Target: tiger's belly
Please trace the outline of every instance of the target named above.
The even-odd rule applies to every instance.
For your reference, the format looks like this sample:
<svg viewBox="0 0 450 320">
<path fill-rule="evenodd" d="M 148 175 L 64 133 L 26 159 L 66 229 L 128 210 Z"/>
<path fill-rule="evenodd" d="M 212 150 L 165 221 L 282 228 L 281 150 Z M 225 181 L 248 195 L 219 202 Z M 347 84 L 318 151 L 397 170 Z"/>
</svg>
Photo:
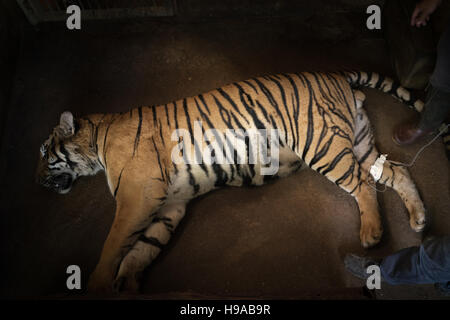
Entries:
<svg viewBox="0 0 450 320">
<path fill-rule="evenodd" d="M 304 162 L 289 148 L 284 147 L 279 149 L 279 160 L 275 174 L 268 174 L 263 169 L 269 165 L 251 164 L 240 164 L 236 163 L 230 164 L 185 164 L 177 166 L 177 173 L 173 175 L 167 194 L 167 201 L 187 201 L 201 195 L 224 186 L 233 186 L 237 187 L 244 186 L 258 186 L 274 179 L 287 176 L 295 172 L 304 167 Z"/>
</svg>

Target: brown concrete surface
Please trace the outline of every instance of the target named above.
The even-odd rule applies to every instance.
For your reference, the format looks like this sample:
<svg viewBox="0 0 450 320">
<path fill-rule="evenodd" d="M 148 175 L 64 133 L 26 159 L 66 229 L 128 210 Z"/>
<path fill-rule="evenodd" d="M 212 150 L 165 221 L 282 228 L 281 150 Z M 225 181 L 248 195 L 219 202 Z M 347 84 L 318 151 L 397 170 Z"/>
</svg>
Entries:
<svg viewBox="0 0 450 320">
<path fill-rule="evenodd" d="M 79 32 L 45 31 L 29 37 L 24 54 L 20 57 L 2 152 L 1 204 L 2 296 L 43 296 L 65 293 L 66 266 L 78 264 L 83 272 L 83 288 L 96 263 L 114 215 L 114 203 L 102 175 L 80 179 L 68 195 L 57 195 L 34 184 L 34 173 L 40 145 L 47 137 L 62 111 L 70 110 L 77 115 L 99 112 L 120 112 L 136 106 L 159 104 L 203 92 L 230 82 L 270 73 L 352 68 L 392 74 L 384 41 L 377 36 L 360 36 L 347 32 L 345 23 L 339 32 L 324 24 L 321 34 L 294 19 L 256 18 L 240 18 L 201 22 L 176 22 L 138 23 L 112 28 L 86 28 Z M 142 292 L 150 296 L 184 292 L 213 296 L 325 298 L 337 296 L 329 293 L 362 286 L 363 282 L 354 278 L 344 270 L 342 258 L 348 252 L 377 256 L 420 243 L 423 235 L 414 233 L 409 227 L 407 213 L 399 197 L 391 190 L 378 194 L 385 230 L 381 243 L 376 248 L 366 251 L 359 244 L 359 214 L 353 198 L 313 171 L 307 170 L 260 188 L 226 188 L 201 197 L 190 204 L 187 213 L 169 246 L 145 273 Z M 448 234 L 450 227 L 449 167 L 441 140 L 429 147 L 410 170 L 428 210 L 429 224 L 426 234 L 439 235 Z M 393 125 L 417 115 L 390 97 L 372 90 L 364 90 L 367 95 L 366 108 L 376 131 L 377 146 L 392 159 L 409 162 L 420 146 L 398 148 L 391 140 Z M 385 299 L 412 298 L 439 298 L 431 286 L 383 288 L 379 297 Z"/>
</svg>

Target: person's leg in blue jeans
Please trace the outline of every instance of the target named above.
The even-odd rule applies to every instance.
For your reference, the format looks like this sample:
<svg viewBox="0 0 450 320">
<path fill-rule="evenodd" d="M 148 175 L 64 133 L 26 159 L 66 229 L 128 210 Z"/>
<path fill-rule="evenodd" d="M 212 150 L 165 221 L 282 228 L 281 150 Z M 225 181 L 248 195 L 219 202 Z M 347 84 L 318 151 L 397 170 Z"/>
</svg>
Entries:
<svg viewBox="0 0 450 320">
<path fill-rule="evenodd" d="M 347 255 L 344 261 L 347 270 L 357 277 L 365 279 L 370 275 L 366 271 L 368 266 L 373 265 L 379 265 L 383 281 L 389 284 L 395 285 L 402 284 L 429 284 L 438 283 L 440 288 L 446 291 L 450 292 L 450 236 L 437 238 L 424 242 L 420 247 L 411 247 L 403 249 L 393 254 L 381 259 L 376 259 L 364 257 L 360 257 L 356 255 Z"/>
<path fill-rule="evenodd" d="M 425 242 L 419 247 L 414 247 L 406 248 L 382 259 L 380 266 L 382 277 L 386 282 L 393 285 L 402 284 L 418 284 L 441 283 L 446 283 L 450 281 L 450 236 L 438 238 Z"/>
</svg>

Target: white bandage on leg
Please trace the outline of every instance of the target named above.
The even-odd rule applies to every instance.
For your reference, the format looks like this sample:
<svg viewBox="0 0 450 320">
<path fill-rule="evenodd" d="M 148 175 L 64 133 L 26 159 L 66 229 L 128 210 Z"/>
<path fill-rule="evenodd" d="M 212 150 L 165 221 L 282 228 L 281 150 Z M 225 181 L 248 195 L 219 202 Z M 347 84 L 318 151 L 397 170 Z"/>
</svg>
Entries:
<svg viewBox="0 0 450 320">
<path fill-rule="evenodd" d="M 381 177 L 383 172 L 383 166 L 385 161 L 387 157 L 387 154 L 383 155 L 381 155 L 376 159 L 375 163 L 371 166 L 370 171 L 370 173 L 373 177 L 376 183 Z"/>
</svg>

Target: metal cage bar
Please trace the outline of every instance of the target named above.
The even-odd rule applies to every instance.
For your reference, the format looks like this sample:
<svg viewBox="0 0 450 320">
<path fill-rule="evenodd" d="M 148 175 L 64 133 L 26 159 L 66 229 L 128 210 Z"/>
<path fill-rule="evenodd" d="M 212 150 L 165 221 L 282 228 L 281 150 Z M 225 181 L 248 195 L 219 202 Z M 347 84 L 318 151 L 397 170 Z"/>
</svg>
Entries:
<svg viewBox="0 0 450 320">
<path fill-rule="evenodd" d="M 66 8 L 70 5 L 74 4 L 80 7 L 82 13 L 82 19 L 88 19 L 92 20 L 99 19 L 113 19 L 143 17 L 156 17 L 171 16 L 175 15 L 176 0 L 129 0 L 125 1 L 117 0 L 15 0 L 24 12 L 27 18 L 31 24 L 36 25 L 40 23 L 54 21 L 63 21 L 67 19 Z"/>
</svg>

